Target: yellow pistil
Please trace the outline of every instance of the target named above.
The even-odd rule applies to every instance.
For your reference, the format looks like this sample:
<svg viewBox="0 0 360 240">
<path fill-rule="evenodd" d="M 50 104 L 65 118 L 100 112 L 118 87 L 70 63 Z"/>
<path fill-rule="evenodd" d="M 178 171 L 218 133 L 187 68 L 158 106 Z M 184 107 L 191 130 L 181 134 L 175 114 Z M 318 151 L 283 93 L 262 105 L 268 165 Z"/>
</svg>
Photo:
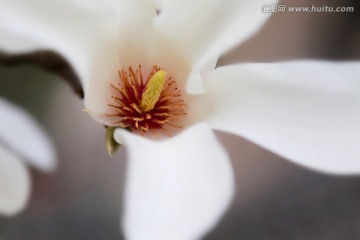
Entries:
<svg viewBox="0 0 360 240">
<path fill-rule="evenodd" d="M 145 91 L 143 92 L 141 100 L 140 105 L 141 110 L 145 113 L 150 111 L 152 110 L 159 99 L 162 91 L 164 87 L 165 79 L 166 72 L 162 70 L 158 70 L 151 78 L 147 83 L 146 86 Z"/>
</svg>

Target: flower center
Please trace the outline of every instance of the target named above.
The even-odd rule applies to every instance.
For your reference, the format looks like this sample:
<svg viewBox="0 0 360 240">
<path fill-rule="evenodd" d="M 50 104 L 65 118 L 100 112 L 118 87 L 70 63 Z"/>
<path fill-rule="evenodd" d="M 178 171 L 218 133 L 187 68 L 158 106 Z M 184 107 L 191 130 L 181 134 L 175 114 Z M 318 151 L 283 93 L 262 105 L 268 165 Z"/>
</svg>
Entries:
<svg viewBox="0 0 360 240">
<path fill-rule="evenodd" d="M 112 84 L 111 87 L 116 91 L 112 98 L 115 104 L 108 104 L 111 108 L 115 109 L 115 113 L 106 115 L 106 116 L 119 118 L 113 124 L 123 128 L 131 129 L 134 132 L 140 132 L 143 136 L 150 130 L 155 136 L 160 131 L 168 136 L 172 136 L 172 130 L 183 128 L 176 123 L 183 116 L 187 114 L 185 110 L 187 106 L 181 96 L 181 91 L 177 86 L 176 81 L 163 70 L 155 65 L 148 77 L 144 80 L 140 66 L 134 71 L 133 67 L 128 67 L 128 71 L 123 69 L 119 73 L 120 80 L 117 87 Z"/>
</svg>

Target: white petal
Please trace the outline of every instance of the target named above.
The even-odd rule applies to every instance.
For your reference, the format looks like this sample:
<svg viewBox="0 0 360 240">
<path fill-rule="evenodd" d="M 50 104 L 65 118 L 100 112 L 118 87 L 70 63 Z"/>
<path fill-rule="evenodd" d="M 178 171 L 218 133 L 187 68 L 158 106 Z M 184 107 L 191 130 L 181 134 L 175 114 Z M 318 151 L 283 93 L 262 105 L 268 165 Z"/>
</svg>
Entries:
<svg viewBox="0 0 360 240">
<path fill-rule="evenodd" d="M 44 131 L 40 127 L 27 113 L 14 105 L 0 98 L 0 142 L 11 148 L 20 154 L 34 166 L 44 171 L 53 171 L 57 164 L 55 151 L 51 141 Z"/>
<path fill-rule="evenodd" d="M 127 180 L 123 226 L 127 239 L 152 239 L 156 240 L 197 239 L 201 237 L 215 225 L 229 204 L 233 194 L 234 182 L 232 168 L 227 155 L 208 126 L 204 124 L 197 125 L 174 137 L 163 142 L 155 142 L 139 136 L 134 135 L 123 130 L 116 130 L 115 135 L 116 140 L 124 143 L 128 151 L 129 161 Z"/>
<path fill-rule="evenodd" d="M 111 83 L 118 87 L 120 80 L 118 72 L 123 69 L 127 69 L 130 67 L 136 68 L 142 64 L 143 75 L 147 77 L 147 71 L 150 71 L 154 63 L 150 63 L 149 60 L 151 50 L 153 31 L 153 25 L 152 21 L 156 14 L 155 7 L 152 2 L 145 0 L 122 0 L 119 9 L 119 18 L 118 23 L 112 31 L 118 32 L 119 40 L 116 45 L 109 49 L 109 55 L 99 59 L 98 56 L 92 56 L 99 62 L 96 68 L 103 73 L 99 75 L 92 74 L 89 78 L 89 83 L 85 90 L 85 106 L 95 118 L 106 125 L 109 125 L 115 120 L 110 118 L 103 118 L 105 113 L 109 113 L 115 109 L 107 107 L 109 103 L 113 103 L 112 95 L 117 92 L 111 87 Z"/>
<path fill-rule="evenodd" d="M 152 32 L 152 19 L 155 15 L 155 7 L 149 1 L 135 0 L 80 1 L 68 0 L 59 1 L 37 0 L 0 0 L 0 33 L 5 36 L 0 42 L 0 50 L 11 52 L 17 52 L 44 49 L 50 49 L 59 53 L 69 60 L 82 81 L 85 93 L 85 106 L 96 117 L 102 120 L 99 115 L 103 114 L 107 111 L 108 103 L 111 99 L 111 82 L 118 80 L 118 70 L 133 64 L 143 64 L 138 59 L 144 59 L 149 55 Z"/>
<path fill-rule="evenodd" d="M 13 215 L 17 213 L 22 210 L 25 206 L 28 200 L 31 186 L 30 181 L 30 177 L 27 169 L 17 156 L 11 153 L 4 148 L 0 144 L 0 215 Z"/>
<path fill-rule="evenodd" d="M 0 25 L 1 33 L 5 35 L 5 40 L 2 39 L 0 48 L 6 51 L 15 52 L 45 49 L 54 50 L 67 58 L 76 71 L 82 81 L 86 92 L 88 85 L 88 78 L 104 79 L 108 74 L 108 70 L 115 67 L 111 64 L 116 64 L 118 36 L 117 28 L 117 9 L 107 4 L 96 1 L 75 1 L 71 0 L 58 1 L 36 0 L 16 0 L 12 1 L 0 0 Z M 30 44 L 24 44 L 27 40 Z"/>
<path fill-rule="evenodd" d="M 23 51 L 38 50 L 38 48 L 55 50 L 69 59 L 74 66 L 80 76 L 83 77 L 90 66 L 85 66 L 88 57 L 93 56 L 101 57 L 103 55 L 95 55 L 103 53 L 99 49 L 108 47 L 108 42 L 117 41 L 116 35 L 116 31 L 109 32 L 109 28 L 117 24 L 117 19 L 116 10 L 111 11 L 111 5 L 94 1 L 72 1 L 66 0 L 62 1 L 30 0 L 15 0 L 13 1 L 1 0 L 0 19 L 0 26 L 1 32 L 5 39 L 12 39 L 15 41 L 1 41 L 2 44 L 0 48 L 6 51 L 16 52 Z M 111 35 L 114 38 L 110 39 Z"/>
<path fill-rule="evenodd" d="M 16 54 L 24 52 L 28 52 L 41 48 L 38 43 L 32 41 L 28 39 L 20 37 L 17 35 L 0 28 L 0 37 L 1 35 L 0 42 L 0 50 L 6 49 L 7 52 L 10 52 Z"/>
<path fill-rule="evenodd" d="M 200 91 L 197 81 L 201 80 L 197 77 L 198 72 L 214 68 L 219 55 L 237 44 L 241 43 L 254 33 L 259 30 L 270 14 L 260 12 L 265 1 L 259 0 L 245 0 L 240 1 L 228 0 L 214 0 L 210 1 L 206 0 L 184 0 L 180 1 L 172 0 L 164 0 L 161 13 L 155 22 L 155 55 L 155 59 L 162 65 L 169 66 L 171 72 L 179 67 L 194 67 L 187 70 L 193 71 L 188 88 L 189 92 Z M 278 1 L 273 0 L 265 2 L 266 4 L 275 3 Z"/>
<path fill-rule="evenodd" d="M 203 110 L 207 122 L 216 129 L 227 131 L 241 135 L 299 164 L 321 171 L 338 174 L 349 174 L 360 173 L 360 66 L 359 62 L 349 62 L 339 63 L 308 61 L 270 64 L 246 64 L 226 67 L 218 69 L 206 77 L 206 84 L 209 96 Z"/>
</svg>

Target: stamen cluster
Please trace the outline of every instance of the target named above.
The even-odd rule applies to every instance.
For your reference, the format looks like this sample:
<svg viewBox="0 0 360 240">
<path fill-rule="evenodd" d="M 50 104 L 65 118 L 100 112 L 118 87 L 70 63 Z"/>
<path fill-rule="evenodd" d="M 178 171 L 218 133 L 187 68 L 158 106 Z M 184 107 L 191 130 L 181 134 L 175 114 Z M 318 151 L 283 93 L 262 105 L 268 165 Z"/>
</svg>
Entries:
<svg viewBox="0 0 360 240">
<path fill-rule="evenodd" d="M 112 96 L 112 98 L 116 104 L 107 104 L 112 108 L 114 108 L 116 112 L 113 114 L 107 114 L 108 117 L 116 117 L 121 119 L 112 123 L 118 126 L 130 129 L 134 132 L 138 132 L 143 135 L 150 131 L 155 135 L 158 135 L 158 130 L 167 135 L 172 137 L 172 131 L 183 127 L 176 123 L 182 116 L 186 115 L 186 105 L 184 101 L 181 97 L 181 91 L 177 86 L 176 82 L 171 76 L 167 76 L 160 94 L 159 98 L 151 110 L 142 108 L 141 103 L 143 95 L 147 88 L 150 80 L 155 74 L 161 70 L 159 67 L 155 66 L 152 69 L 148 77 L 144 80 L 142 75 L 141 64 L 135 71 L 131 66 L 126 70 L 119 71 L 120 81 L 117 86 L 111 85 L 116 94 Z"/>
</svg>

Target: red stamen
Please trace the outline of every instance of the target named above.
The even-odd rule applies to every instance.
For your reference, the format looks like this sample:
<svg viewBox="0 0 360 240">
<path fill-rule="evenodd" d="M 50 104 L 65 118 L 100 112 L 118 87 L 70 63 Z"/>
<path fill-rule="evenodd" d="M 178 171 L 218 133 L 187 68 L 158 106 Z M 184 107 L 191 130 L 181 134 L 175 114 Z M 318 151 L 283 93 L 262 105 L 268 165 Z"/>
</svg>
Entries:
<svg viewBox="0 0 360 240">
<path fill-rule="evenodd" d="M 141 98 L 147 83 L 156 72 L 160 70 L 159 66 L 154 66 L 144 82 L 142 74 L 142 69 L 140 64 L 139 66 L 135 71 L 132 67 L 128 67 L 128 71 L 124 70 L 119 71 L 119 79 L 120 77 L 119 87 L 111 85 L 116 95 L 112 96 L 113 104 L 108 104 L 109 107 L 115 109 L 116 113 L 107 114 L 106 116 L 119 118 L 113 124 L 123 128 L 131 128 L 132 132 L 137 132 L 143 135 L 150 131 L 157 137 L 159 131 L 168 136 L 172 136 L 171 130 L 183 128 L 181 126 L 174 123 L 179 120 L 179 116 L 183 116 L 187 114 L 186 109 L 187 106 L 181 96 L 181 92 L 178 88 L 175 80 L 173 80 L 170 75 L 166 80 L 159 99 L 152 110 L 148 112 L 143 112 L 140 107 Z"/>
</svg>

